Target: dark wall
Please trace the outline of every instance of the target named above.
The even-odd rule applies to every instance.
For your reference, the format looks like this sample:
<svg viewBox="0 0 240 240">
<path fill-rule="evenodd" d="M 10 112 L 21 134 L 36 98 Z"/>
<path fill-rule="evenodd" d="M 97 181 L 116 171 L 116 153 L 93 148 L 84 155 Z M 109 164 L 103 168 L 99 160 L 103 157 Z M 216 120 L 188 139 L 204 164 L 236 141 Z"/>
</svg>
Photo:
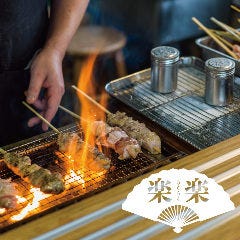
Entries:
<svg viewBox="0 0 240 240">
<path fill-rule="evenodd" d="M 165 45 L 170 45 L 178 47 L 182 54 L 192 52 L 186 46 L 190 43 L 194 43 L 195 39 L 204 34 L 190 19 L 194 16 L 204 23 L 207 27 L 217 27 L 208 19 L 212 16 L 226 23 L 229 23 L 231 11 L 230 8 L 231 0 L 91 0 L 88 9 L 91 23 L 115 27 L 124 32 L 127 36 L 127 45 L 124 52 L 129 72 L 135 72 L 149 66 L 150 64 L 150 51 L 154 46 Z"/>
</svg>

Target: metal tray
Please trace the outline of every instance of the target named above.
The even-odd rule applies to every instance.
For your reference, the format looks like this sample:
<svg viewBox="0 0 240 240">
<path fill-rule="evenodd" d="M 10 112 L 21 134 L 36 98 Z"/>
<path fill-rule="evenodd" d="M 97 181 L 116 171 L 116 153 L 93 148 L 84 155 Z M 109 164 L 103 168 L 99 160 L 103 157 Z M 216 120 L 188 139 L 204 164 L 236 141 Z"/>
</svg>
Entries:
<svg viewBox="0 0 240 240">
<path fill-rule="evenodd" d="M 107 84 L 105 88 L 108 93 L 153 121 L 192 145 L 198 149 L 202 149 L 234 136 L 240 133 L 240 87 L 236 83 L 234 87 L 234 103 L 226 107 L 215 107 L 208 105 L 204 102 L 204 87 L 205 83 L 204 62 L 198 58 L 192 57 L 181 58 L 181 61 L 178 76 L 178 86 L 176 91 L 170 94 L 161 94 L 150 91 L 150 77 L 151 71 L 148 69 L 142 71 L 113 81 Z M 235 80 L 238 81 L 237 77 Z"/>
<path fill-rule="evenodd" d="M 205 36 L 207 37 L 203 37 L 196 40 L 196 44 L 200 47 L 202 48 L 202 55 L 204 60 L 205 60 L 216 57 L 225 57 L 230 59 L 234 61 L 236 65 L 235 70 L 235 75 L 240 76 L 240 60 L 237 60 L 230 56 L 226 53 L 222 52 L 222 51 L 214 42 L 209 36 Z"/>
</svg>

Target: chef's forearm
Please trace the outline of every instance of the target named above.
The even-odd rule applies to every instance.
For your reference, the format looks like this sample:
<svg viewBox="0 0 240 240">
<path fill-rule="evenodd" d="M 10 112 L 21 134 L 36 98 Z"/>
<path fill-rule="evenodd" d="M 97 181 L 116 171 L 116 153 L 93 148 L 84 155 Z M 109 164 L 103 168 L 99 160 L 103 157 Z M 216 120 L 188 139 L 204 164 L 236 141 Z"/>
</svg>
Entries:
<svg viewBox="0 0 240 240">
<path fill-rule="evenodd" d="M 87 7 L 89 0 L 51 0 L 51 11 L 49 31 L 44 49 L 50 49 L 58 54 L 62 59 L 66 51 L 67 47 L 71 40 L 81 21 Z"/>
</svg>

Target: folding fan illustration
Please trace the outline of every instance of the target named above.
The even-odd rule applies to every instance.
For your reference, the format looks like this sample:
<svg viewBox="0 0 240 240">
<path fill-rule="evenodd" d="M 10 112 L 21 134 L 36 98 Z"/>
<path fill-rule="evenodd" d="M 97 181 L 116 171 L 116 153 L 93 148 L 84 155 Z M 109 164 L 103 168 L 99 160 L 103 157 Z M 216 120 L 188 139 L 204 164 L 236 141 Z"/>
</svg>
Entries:
<svg viewBox="0 0 240 240">
<path fill-rule="evenodd" d="M 139 184 L 134 187 L 133 191 L 129 193 L 127 198 L 122 205 L 122 209 L 149 219 L 155 221 L 161 222 L 173 227 L 173 230 L 178 233 L 182 231 L 182 227 L 198 221 L 202 221 L 224 213 L 234 209 L 234 205 L 229 196 L 214 180 L 209 178 L 205 175 L 192 170 L 180 169 L 172 169 L 170 170 L 164 170 L 145 179 Z"/>
</svg>

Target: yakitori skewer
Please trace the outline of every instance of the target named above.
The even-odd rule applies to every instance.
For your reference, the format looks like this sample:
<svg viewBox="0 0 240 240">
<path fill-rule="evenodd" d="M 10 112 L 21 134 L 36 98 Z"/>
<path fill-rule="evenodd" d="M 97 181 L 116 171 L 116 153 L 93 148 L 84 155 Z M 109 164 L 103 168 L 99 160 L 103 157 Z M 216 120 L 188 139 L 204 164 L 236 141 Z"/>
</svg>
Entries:
<svg viewBox="0 0 240 240">
<path fill-rule="evenodd" d="M 76 91 L 83 95 L 90 101 L 94 104 L 96 105 L 106 113 L 107 113 L 107 123 L 111 126 L 115 126 L 119 127 L 123 130 L 131 137 L 137 140 L 141 146 L 153 154 L 157 154 L 161 152 L 161 141 L 159 137 L 156 133 L 149 130 L 144 124 L 132 119 L 133 118 L 129 117 L 124 113 L 117 112 L 116 114 L 112 113 L 93 99 L 84 92 L 75 86 L 72 86 Z"/>
<path fill-rule="evenodd" d="M 4 155 L 4 161 L 7 165 L 8 168 L 12 170 L 15 174 L 19 176 L 25 181 L 29 183 L 33 186 L 39 188 L 40 188 L 41 191 L 45 193 L 58 194 L 64 191 L 65 187 L 60 174 L 56 173 L 52 173 L 48 170 L 43 168 L 37 164 L 33 164 L 31 163 L 31 159 L 27 156 L 21 156 L 20 154 L 13 152 L 6 152 L 5 150 L 1 149 L 0 148 L 0 152 Z"/>
<path fill-rule="evenodd" d="M 121 129 L 118 127 L 112 127 L 110 126 L 106 123 L 102 121 L 94 121 L 90 123 L 91 125 L 92 132 L 96 137 L 97 144 L 113 149 L 115 152 L 119 154 L 119 159 L 123 160 L 131 157 L 134 158 L 141 152 L 141 148 L 137 140 L 130 137 Z M 86 120 L 78 115 L 62 106 L 59 106 L 59 108 L 66 112 L 75 118 L 80 120 L 80 119 L 86 122 Z"/>
<path fill-rule="evenodd" d="M 83 140 L 80 137 L 77 133 L 67 133 L 61 132 L 57 129 L 51 124 L 42 116 L 29 105 L 25 102 L 23 102 L 24 105 L 37 116 L 43 121 L 53 130 L 58 134 L 58 138 L 57 142 L 59 146 L 59 150 L 65 153 L 67 153 L 73 143 L 74 143 L 78 144 L 76 145 L 75 154 L 76 154 L 83 148 L 84 144 Z M 96 169 L 100 171 L 109 169 L 110 167 L 111 160 L 108 158 L 102 153 L 98 151 L 98 149 L 89 146 L 88 148 L 89 154 L 92 154 L 93 158 L 89 158 L 94 160 L 94 162 L 92 163 L 87 162 L 90 169 L 95 168 L 91 170 L 96 170 Z"/>
<path fill-rule="evenodd" d="M 208 30 L 210 30 L 215 34 L 222 37 L 230 39 L 234 41 L 238 41 L 240 40 L 228 32 L 220 30 L 210 29 Z"/>
<path fill-rule="evenodd" d="M 227 41 L 227 40 L 213 32 L 217 38 L 230 48 L 233 49 L 233 44 Z"/>
<path fill-rule="evenodd" d="M 232 9 L 240 13 L 240 9 L 234 5 L 230 5 Z"/>
<path fill-rule="evenodd" d="M 198 20 L 194 17 L 192 19 L 194 23 L 195 23 L 206 33 L 221 47 L 231 56 L 236 59 L 238 59 L 237 55 L 232 51 L 222 42 L 213 34 L 211 30 L 210 30 L 206 27 Z"/>
<path fill-rule="evenodd" d="M 240 33 L 235 29 L 220 21 L 213 17 L 209 18 L 216 24 L 226 31 L 233 35 L 234 36 L 239 40 L 240 40 Z"/>
</svg>

